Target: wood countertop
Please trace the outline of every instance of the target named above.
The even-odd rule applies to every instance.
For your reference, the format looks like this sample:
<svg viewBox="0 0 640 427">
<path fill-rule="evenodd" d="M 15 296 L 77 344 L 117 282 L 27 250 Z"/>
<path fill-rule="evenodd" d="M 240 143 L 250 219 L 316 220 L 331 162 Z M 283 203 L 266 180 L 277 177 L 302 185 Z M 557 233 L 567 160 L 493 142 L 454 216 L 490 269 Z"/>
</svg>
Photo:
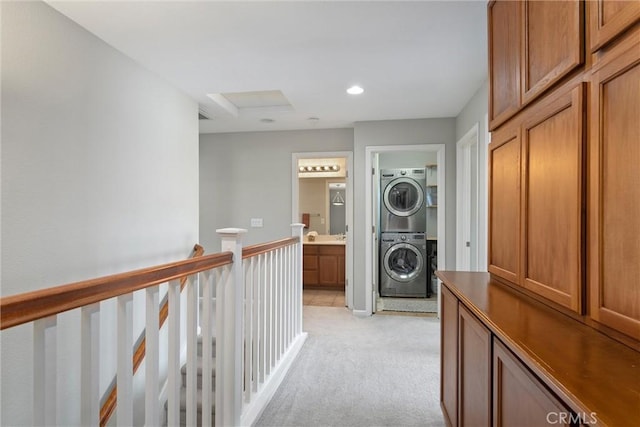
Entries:
<svg viewBox="0 0 640 427">
<path fill-rule="evenodd" d="M 491 278 L 488 273 L 438 271 L 437 276 L 443 281 L 445 286 L 533 371 L 548 387 L 576 413 L 594 413 L 600 425 L 617 426 L 640 426 L 640 352 L 633 349 L 576 320 L 549 307 Z"/>
</svg>

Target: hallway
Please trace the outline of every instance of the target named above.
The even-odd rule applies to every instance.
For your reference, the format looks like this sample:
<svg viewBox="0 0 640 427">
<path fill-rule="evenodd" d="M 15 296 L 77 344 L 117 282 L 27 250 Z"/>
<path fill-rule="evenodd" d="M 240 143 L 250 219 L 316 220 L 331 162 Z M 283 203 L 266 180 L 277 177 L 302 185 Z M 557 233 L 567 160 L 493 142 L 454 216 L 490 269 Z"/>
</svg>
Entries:
<svg viewBox="0 0 640 427">
<path fill-rule="evenodd" d="M 342 307 L 345 307 L 345 292 L 342 290 L 334 290 L 312 289 L 304 289 L 303 294 L 303 305 L 308 306 Z"/>
</svg>

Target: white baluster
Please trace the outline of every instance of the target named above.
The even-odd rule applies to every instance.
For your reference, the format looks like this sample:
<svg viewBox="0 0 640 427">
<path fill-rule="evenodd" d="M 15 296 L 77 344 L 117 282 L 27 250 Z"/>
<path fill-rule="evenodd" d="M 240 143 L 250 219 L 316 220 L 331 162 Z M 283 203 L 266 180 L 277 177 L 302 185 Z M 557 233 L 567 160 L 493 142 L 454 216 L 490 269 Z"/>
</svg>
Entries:
<svg viewBox="0 0 640 427">
<path fill-rule="evenodd" d="M 260 294 L 259 281 L 260 277 L 259 273 L 260 265 L 260 256 L 252 258 L 252 281 L 253 285 L 252 320 L 252 335 L 253 339 L 252 348 L 252 370 L 253 374 L 252 385 L 252 392 L 255 394 L 258 390 L 259 374 L 260 370 L 259 365 L 260 339 L 259 340 L 260 332 Z"/>
<path fill-rule="evenodd" d="M 180 422 L 180 284 L 178 280 L 174 280 L 169 283 L 168 290 L 168 302 L 169 306 L 168 321 L 168 389 L 168 397 L 167 420 L 168 426 L 179 426 Z"/>
<path fill-rule="evenodd" d="M 99 377 L 99 310 L 100 306 L 98 302 L 81 308 L 81 425 L 98 425 L 100 414 Z"/>
<path fill-rule="evenodd" d="M 248 404 L 251 400 L 252 389 L 251 384 L 253 376 L 253 366 L 252 362 L 253 344 L 253 278 L 253 258 L 249 258 L 244 262 L 246 265 L 244 288 L 245 286 L 244 321 L 245 330 L 244 337 L 244 371 L 243 375 L 244 379 L 244 388 L 245 400 Z"/>
<path fill-rule="evenodd" d="M 56 415 L 56 408 L 57 386 L 56 382 L 57 360 L 57 341 L 56 332 L 57 320 L 55 315 L 47 318 L 41 319 L 34 321 L 33 331 L 34 335 L 33 362 L 34 366 L 33 371 L 34 390 L 33 397 L 33 421 L 34 425 L 53 425 L 57 424 Z"/>
<path fill-rule="evenodd" d="M 212 390 L 212 342 L 213 330 L 212 326 L 213 320 L 213 304 L 212 293 L 214 276 L 210 270 L 203 273 L 205 281 L 201 282 L 203 299 L 202 300 L 201 323 L 202 330 L 201 334 L 202 338 L 202 426 L 211 426 Z"/>
<path fill-rule="evenodd" d="M 265 289 L 267 293 L 266 304 L 266 333 L 265 342 L 267 346 L 266 351 L 266 367 L 265 374 L 266 376 L 270 375 L 273 364 L 273 354 L 274 350 L 273 335 L 273 327 L 274 323 L 273 319 L 274 301 L 273 295 L 274 257 L 273 251 L 268 253 L 267 266 L 265 280 Z"/>
<path fill-rule="evenodd" d="M 259 290 L 260 294 L 259 301 L 260 336 L 259 355 L 259 381 L 261 384 L 265 381 L 267 345 L 267 336 L 266 332 L 267 328 L 267 314 L 266 316 L 267 308 L 267 293 L 266 289 L 267 254 L 261 254 L 259 258 L 260 267 L 258 273 L 260 278 L 259 281 Z"/>
<path fill-rule="evenodd" d="M 197 312 L 198 299 L 197 289 L 192 276 L 187 278 L 186 289 L 186 297 L 187 323 L 186 327 L 187 341 L 187 354 L 186 365 L 187 369 L 186 376 L 186 424 L 189 426 L 195 426 L 197 421 L 197 386 L 196 382 L 197 376 Z"/>
<path fill-rule="evenodd" d="M 159 286 L 154 286 L 146 289 L 145 294 L 146 306 L 145 315 L 146 319 L 145 324 L 145 425 L 151 427 L 160 425 L 159 400 L 159 298 Z"/>
<path fill-rule="evenodd" d="M 117 385 L 118 389 L 117 412 L 117 424 L 120 426 L 129 426 L 133 425 L 133 389 L 132 372 L 133 366 L 132 362 L 133 352 L 133 332 L 132 309 L 132 294 L 127 294 L 117 297 L 117 329 L 118 333 L 117 352 Z"/>
<path fill-rule="evenodd" d="M 222 347 L 225 343 L 225 337 L 224 330 L 227 326 L 224 324 L 225 316 L 225 309 L 224 305 L 226 288 L 226 284 L 229 275 L 229 271 L 226 267 L 223 271 L 216 270 L 216 288 L 215 323 L 216 344 L 215 365 L 216 372 L 215 381 L 215 425 L 223 425 L 223 415 L 224 411 L 223 406 L 224 405 L 223 392 L 228 375 L 224 371 L 224 355 Z"/>
<path fill-rule="evenodd" d="M 296 265 L 294 282 L 296 315 L 294 336 L 297 336 L 302 333 L 303 321 L 303 282 L 302 277 L 303 241 L 303 236 L 304 224 L 300 223 L 291 224 L 292 232 L 292 236 L 300 238 L 296 246 L 295 265 Z"/>
<path fill-rule="evenodd" d="M 244 271 L 242 267 L 242 252 L 241 235 L 247 232 L 242 229 L 229 228 L 217 230 L 222 239 L 221 251 L 233 251 L 233 259 L 232 272 L 225 284 L 224 306 L 225 310 L 222 332 L 218 334 L 224 336 L 224 343 L 220 343 L 224 354 L 223 369 L 225 373 L 224 390 L 216 390 L 216 394 L 223 393 L 223 401 L 222 408 L 223 412 L 221 425 L 240 425 L 242 406 L 242 383 L 243 325 L 244 284 Z M 217 413 L 218 409 L 216 406 L 216 425 L 218 420 Z"/>
</svg>

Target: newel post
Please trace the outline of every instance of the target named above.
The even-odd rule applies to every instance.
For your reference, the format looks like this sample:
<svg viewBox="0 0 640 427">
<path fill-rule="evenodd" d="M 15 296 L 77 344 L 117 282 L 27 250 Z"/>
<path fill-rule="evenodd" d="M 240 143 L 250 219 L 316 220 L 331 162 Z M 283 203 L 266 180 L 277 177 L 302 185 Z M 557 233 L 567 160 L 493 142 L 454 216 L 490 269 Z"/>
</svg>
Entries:
<svg viewBox="0 0 640 427">
<path fill-rule="evenodd" d="M 221 391 L 216 390 L 216 403 L 219 402 L 218 397 L 222 398 L 220 415 L 217 403 L 216 406 L 216 425 L 229 426 L 240 426 L 242 406 L 242 390 L 243 380 L 242 376 L 243 328 L 244 272 L 242 265 L 242 247 L 241 236 L 246 233 L 247 229 L 231 228 L 215 230 L 222 238 L 221 251 L 233 251 L 233 262 L 229 276 L 223 285 L 223 293 L 215 298 L 223 298 L 216 306 L 223 309 L 222 322 L 218 324 L 216 341 L 222 355 L 221 369 L 216 371 L 216 375 L 223 375 L 223 386 Z"/>
<path fill-rule="evenodd" d="M 296 315 L 295 335 L 302 333 L 303 321 L 303 252 L 303 241 L 304 223 L 291 223 L 292 237 L 299 237 L 299 242 L 296 246 L 295 265 L 295 277 L 294 286 L 296 298 L 295 306 L 297 317 Z"/>
</svg>

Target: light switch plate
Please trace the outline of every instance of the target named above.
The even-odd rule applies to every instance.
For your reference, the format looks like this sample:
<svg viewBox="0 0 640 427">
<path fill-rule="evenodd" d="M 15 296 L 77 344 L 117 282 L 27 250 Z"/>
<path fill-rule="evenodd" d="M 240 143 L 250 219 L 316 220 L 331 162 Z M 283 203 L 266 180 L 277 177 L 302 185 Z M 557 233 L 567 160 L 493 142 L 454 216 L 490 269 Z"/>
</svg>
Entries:
<svg viewBox="0 0 640 427">
<path fill-rule="evenodd" d="M 263 227 L 263 219 L 261 218 L 251 218 L 251 227 L 257 228 L 262 227 Z"/>
</svg>

